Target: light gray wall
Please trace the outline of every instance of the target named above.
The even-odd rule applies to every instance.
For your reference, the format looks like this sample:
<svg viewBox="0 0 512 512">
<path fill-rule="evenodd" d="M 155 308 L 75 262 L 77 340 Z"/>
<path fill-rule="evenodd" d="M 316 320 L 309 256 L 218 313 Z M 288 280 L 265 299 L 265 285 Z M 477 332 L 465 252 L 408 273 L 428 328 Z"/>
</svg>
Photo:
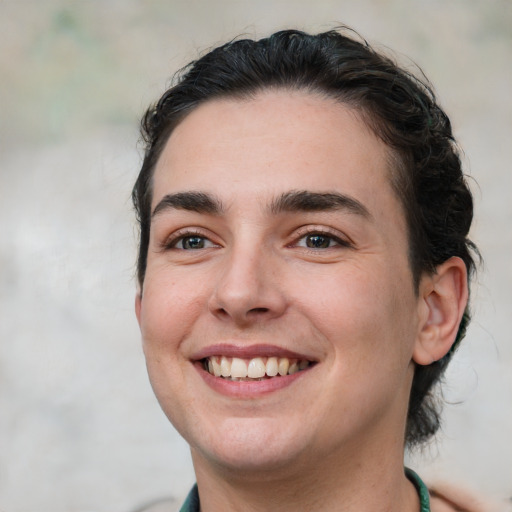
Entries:
<svg viewBox="0 0 512 512">
<path fill-rule="evenodd" d="M 172 72 L 196 56 L 197 51 L 242 33 L 263 36 L 276 29 L 293 26 L 318 31 L 346 22 L 369 38 L 415 60 L 433 81 L 465 153 L 466 170 L 475 178 L 476 222 L 473 234 L 487 262 L 473 289 L 475 321 L 448 374 L 444 397 L 454 404 L 446 407 L 445 426 L 435 445 L 411 461 L 427 478 L 449 479 L 503 500 L 512 496 L 512 175 L 512 3 L 508 0 L 379 0 L 139 1 L 0 0 L 0 103 L 0 510 L 7 512 L 122 512 L 159 496 L 183 497 L 194 479 L 186 447 L 159 410 L 148 384 L 133 311 L 134 225 L 128 194 L 141 160 L 137 148 L 137 121 L 146 106 L 161 93 Z"/>
</svg>

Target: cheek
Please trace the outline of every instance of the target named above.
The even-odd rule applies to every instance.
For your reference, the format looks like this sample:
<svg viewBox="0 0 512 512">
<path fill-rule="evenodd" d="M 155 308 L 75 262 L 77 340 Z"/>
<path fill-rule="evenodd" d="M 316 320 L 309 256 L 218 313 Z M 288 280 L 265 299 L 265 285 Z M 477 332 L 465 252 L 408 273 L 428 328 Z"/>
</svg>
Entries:
<svg viewBox="0 0 512 512">
<path fill-rule="evenodd" d="M 175 426 L 180 426 L 180 417 L 186 417 L 187 401 L 191 399 L 187 392 L 189 375 L 189 361 L 184 353 L 184 341 L 192 330 L 205 307 L 204 297 L 206 292 L 205 287 L 191 286 L 194 280 L 181 281 L 178 276 L 163 272 L 153 273 L 151 271 L 147 273 L 144 285 L 144 293 L 141 304 L 141 331 L 148 375 L 155 394 L 164 412 Z"/>
<path fill-rule="evenodd" d="M 302 294 L 307 297 L 307 304 L 303 301 L 303 307 L 308 308 L 310 317 L 317 328 L 330 343 L 332 347 L 339 355 L 337 364 L 351 366 L 345 370 L 351 372 L 358 368 L 376 367 L 385 364 L 404 364 L 407 360 L 413 328 L 412 316 L 414 312 L 414 296 L 412 288 L 405 276 L 396 276 L 396 270 L 376 265 L 368 265 L 363 268 L 354 266 L 342 272 L 323 276 L 317 275 L 304 289 Z"/>
<path fill-rule="evenodd" d="M 147 277 L 144 286 L 144 293 L 141 304 L 141 329 L 145 350 L 168 350 L 171 346 L 178 347 L 180 343 L 205 307 L 207 291 L 204 281 L 188 279 L 184 282 L 176 276 L 170 276 L 159 273 L 154 276 L 150 273 Z"/>
</svg>

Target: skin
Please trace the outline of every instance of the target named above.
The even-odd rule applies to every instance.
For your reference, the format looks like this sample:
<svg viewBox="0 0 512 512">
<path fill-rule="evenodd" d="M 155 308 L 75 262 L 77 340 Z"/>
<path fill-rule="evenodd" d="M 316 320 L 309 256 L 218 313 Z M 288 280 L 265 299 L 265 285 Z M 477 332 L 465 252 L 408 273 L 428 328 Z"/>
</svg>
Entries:
<svg viewBox="0 0 512 512">
<path fill-rule="evenodd" d="M 389 149 L 367 128 L 354 110 L 319 96 L 301 92 L 277 91 L 260 93 L 250 100 L 214 100 L 195 109 L 173 132 L 156 166 L 153 185 L 153 215 L 145 281 L 135 303 L 150 379 L 163 410 L 190 445 L 199 488 L 202 510 L 371 510 L 418 511 L 418 496 L 403 474 L 403 438 L 414 364 L 429 364 L 450 349 L 466 300 L 464 263 L 453 257 L 433 276 L 425 276 L 415 291 L 409 265 L 406 223 L 402 208 L 390 185 Z M 292 379 L 245 383 L 230 382 L 209 376 L 198 360 L 209 354 L 251 356 L 288 350 L 315 363 Z M 310 194 L 337 194 L 346 199 L 341 206 L 305 211 L 302 205 L 276 207 L 277 201 L 295 191 L 306 191 Z M 201 207 L 190 193 L 206 194 L 217 202 L 217 210 Z M 317 235 L 325 243 L 321 248 L 308 247 Z M 175 202 L 176 194 L 188 194 L 189 203 Z"/>
</svg>

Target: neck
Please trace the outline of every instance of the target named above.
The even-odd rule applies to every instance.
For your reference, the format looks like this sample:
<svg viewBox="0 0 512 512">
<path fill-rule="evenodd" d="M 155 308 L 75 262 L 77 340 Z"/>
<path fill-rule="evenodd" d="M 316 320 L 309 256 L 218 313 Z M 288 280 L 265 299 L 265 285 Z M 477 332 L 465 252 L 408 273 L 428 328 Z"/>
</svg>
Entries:
<svg viewBox="0 0 512 512">
<path fill-rule="evenodd" d="M 218 466 L 208 461 L 192 450 L 198 485 L 202 512 L 262 512 L 270 510 L 274 512 L 287 512 L 293 510 L 321 510 L 327 512 L 373 512 L 377 510 L 385 512 L 418 512 L 419 500 L 415 489 L 405 476 L 403 469 L 403 449 L 391 450 L 388 443 L 386 451 L 379 447 L 370 450 L 367 442 L 364 447 L 356 446 L 353 450 L 324 457 L 320 463 L 306 458 L 289 464 L 285 467 L 243 471 Z"/>
</svg>

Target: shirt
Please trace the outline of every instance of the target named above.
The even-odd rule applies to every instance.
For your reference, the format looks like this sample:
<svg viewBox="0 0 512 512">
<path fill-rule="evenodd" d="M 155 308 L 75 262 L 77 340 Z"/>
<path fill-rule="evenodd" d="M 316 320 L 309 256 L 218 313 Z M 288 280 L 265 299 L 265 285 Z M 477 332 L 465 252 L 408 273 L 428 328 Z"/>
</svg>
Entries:
<svg viewBox="0 0 512 512">
<path fill-rule="evenodd" d="M 408 468 L 405 468 L 405 473 L 407 477 L 414 485 L 418 493 L 420 501 L 420 512 L 430 512 L 430 502 L 428 489 L 419 476 L 413 471 Z M 196 483 L 191 490 L 180 510 L 180 512 L 200 512 L 200 506 L 197 485 Z"/>
</svg>

